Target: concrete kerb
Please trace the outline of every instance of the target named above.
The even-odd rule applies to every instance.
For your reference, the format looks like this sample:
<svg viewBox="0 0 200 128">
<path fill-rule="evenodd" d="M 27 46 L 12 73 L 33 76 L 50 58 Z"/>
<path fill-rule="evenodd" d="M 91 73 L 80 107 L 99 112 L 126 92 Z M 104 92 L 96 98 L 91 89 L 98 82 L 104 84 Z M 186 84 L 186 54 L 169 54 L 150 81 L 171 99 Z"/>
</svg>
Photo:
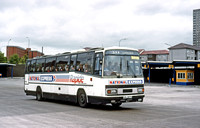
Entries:
<svg viewBox="0 0 200 128">
<path fill-rule="evenodd" d="M 150 83 L 146 82 L 145 85 L 146 86 L 162 86 L 175 87 L 193 87 L 200 88 L 200 85 L 179 85 L 173 84 L 169 85 L 168 83 Z"/>
<path fill-rule="evenodd" d="M 12 77 L 14 78 L 8 77 L 4 77 L 0 78 L 0 80 L 4 80 L 15 79 L 24 79 L 24 77 Z"/>
</svg>

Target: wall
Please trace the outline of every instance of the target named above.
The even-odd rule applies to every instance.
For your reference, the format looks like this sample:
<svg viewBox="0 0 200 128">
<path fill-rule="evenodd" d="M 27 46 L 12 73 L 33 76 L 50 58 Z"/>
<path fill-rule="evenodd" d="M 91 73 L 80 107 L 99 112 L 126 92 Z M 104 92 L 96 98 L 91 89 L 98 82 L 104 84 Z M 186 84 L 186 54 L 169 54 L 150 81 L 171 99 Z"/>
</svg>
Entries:
<svg viewBox="0 0 200 128">
<path fill-rule="evenodd" d="M 170 49 L 169 52 L 169 57 L 170 59 L 168 60 L 186 60 L 186 49 Z"/>
<path fill-rule="evenodd" d="M 147 60 L 147 55 L 140 55 L 140 59 L 143 61 L 147 61 L 148 59 Z"/>
<path fill-rule="evenodd" d="M 169 60 L 168 55 L 164 54 L 159 54 L 157 55 L 156 56 L 156 61 L 168 61 Z"/>
<path fill-rule="evenodd" d="M 25 64 L 19 64 L 13 67 L 13 77 L 24 77 L 25 68 Z M 8 67 L 7 70 L 7 77 L 11 77 L 11 67 Z"/>
</svg>

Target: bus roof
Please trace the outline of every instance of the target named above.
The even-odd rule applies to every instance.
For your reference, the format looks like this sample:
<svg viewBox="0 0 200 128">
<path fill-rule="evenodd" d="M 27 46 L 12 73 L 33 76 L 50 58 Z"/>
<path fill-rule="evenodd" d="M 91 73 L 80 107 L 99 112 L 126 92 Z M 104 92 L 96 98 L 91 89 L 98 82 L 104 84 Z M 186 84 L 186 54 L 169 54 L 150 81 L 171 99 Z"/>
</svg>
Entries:
<svg viewBox="0 0 200 128">
<path fill-rule="evenodd" d="M 113 47 L 109 47 L 105 48 L 99 47 L 94 48 L 84 49 L 74 50 L 70 52 L 61 53 L 53 55 L 46 55 L 38 57 L 35 57 L 31 59 L 27 59 L 30 60 L 35 59 L 39 59 L 53 57 L 67 55 L 71 54 L 82 53 L 91 51 L 95 52 L 100 51 L 100 52 L 108 50 L 129 50 L 138 51 L 138 49 L 130 48 L 126 47 L 122 47 L 114 46 Z"/>
<path fill-rule="evenodd" d="M 126 47 L 122 47 L 114 46 L 113 47 L 109 47 L 104 49 L 105 50 L 109 50 L 113 49 L 118 50 L 129 50 L 138 51 L 138 49 L 130 48 Z"/>
</svg>

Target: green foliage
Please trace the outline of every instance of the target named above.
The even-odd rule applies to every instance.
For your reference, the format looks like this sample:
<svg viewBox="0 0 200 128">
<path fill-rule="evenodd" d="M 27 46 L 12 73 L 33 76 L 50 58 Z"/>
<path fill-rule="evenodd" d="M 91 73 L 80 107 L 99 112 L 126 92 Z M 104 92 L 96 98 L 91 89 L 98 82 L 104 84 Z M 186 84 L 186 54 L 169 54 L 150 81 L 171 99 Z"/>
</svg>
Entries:
<svg viewBox="0 0 200 128">
<path fill-rule="evenodd" d="M 27 59 L 28 59 L 27 55 L 24 55 L 21 59 L 20 57 L 19 63 L 24 64 L 25 64 Z"/>
<path fill-rule="evenodd" d="M 18 64 L 19 63 L 19 59 L 20 59 L 18 55 L 19 54 L 13 54 L 10 58 L 9 62 L 12 64 Z"/>
<path fill-rule="evenodd" d="M 6 63 L 6 57 L 4 57 L 4 52 L 3 54 L 0 50 L 0 63 Z"/>
</svg>

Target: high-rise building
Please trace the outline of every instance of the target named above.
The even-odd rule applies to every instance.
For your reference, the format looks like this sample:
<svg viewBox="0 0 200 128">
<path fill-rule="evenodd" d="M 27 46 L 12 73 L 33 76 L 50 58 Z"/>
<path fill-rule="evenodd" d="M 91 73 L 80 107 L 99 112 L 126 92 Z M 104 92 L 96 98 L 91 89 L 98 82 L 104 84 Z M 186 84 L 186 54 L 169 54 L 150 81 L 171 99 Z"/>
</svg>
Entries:
<svg viewBox="0 0 200 128">
<path fill-rule="evenodd" d="M 200 9 L 196 9 L 194 10 L 193 11 L 193 45 L 200 47 Z"/>
</svg>

